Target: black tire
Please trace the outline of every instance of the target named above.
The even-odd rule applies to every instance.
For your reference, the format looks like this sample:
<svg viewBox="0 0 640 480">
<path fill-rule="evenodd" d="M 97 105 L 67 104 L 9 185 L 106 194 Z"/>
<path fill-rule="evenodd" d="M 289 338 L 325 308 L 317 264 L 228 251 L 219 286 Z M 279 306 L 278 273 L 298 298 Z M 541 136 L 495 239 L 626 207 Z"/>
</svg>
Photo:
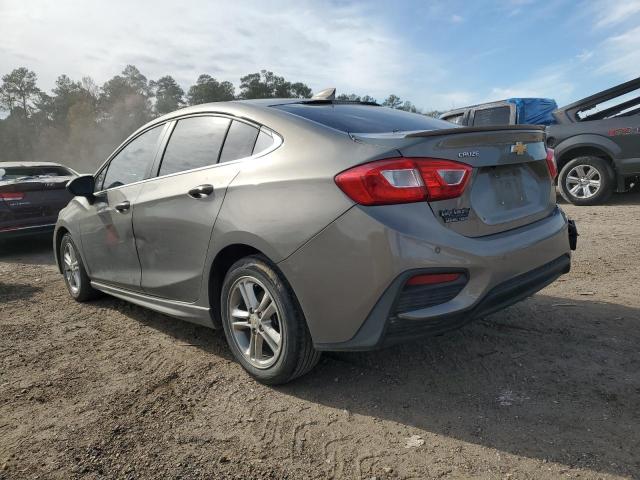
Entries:
<svg viewBox="0 0 640 480">
<path fill-rule="evenodd" d="M 65 284 L 72 298 L 79 302 L 84 302 L 98 297 L 101 294 L 91 286 L 90 281 L 78 250 L 74 243 L 70 233 L 65 233 L 60 244 L 59 257 L 63 272 Z M 77 270 L 79 278 L 79 285 L 75 286 L 71 285 L 65 269 L 65 252 L 67 248 L 73 249 L 77 263 Z"/>
<path fill-rule="evenodd" d="M 562 169 L 559 176 L 558 183 L 562 197 L 568 202 L 580 206 L 597 205 L 605 202 L 612 194 L 614 190 L 615 174 L 610 164 L 603 158 L 588 156 L 574 158 L 566 164 Z M 572 194 L 567 183 L 567 178 L 572 170 L 581 165 L 583 165 L 596 170 L 600 181 L 600 187 L 593 195 L 587 198 Z"/>
<path fill-rule="evenodd" d="M 262 383 L 272 385 L 286 383 L 310 371 L 319 361 L 320 353 L 314 349 L 303 313 L 289 286 L 273 265 L 264 257 L 256 255 L 246 257 L 233 264 L 224 279 L 221 295 L 221 316 L 226 339 L 235 358 L 249 374 Z M 280 347 L 278 355 L 273 354 L 272 365 L 260 368 L 253 364 L 242 350 L 235 334 L 232 326 L 231 305 L 240 282 L 247 279 L 251 281 L 256 279 L 271 297 L 277 310 L 277 319 L 280 336 Z M 248 329 L 257 334 L 257 329 Z M 253 334 L 247 331 L 249 337 Z M 271 349 L 266 349 L 272 353 Z"/>
</svg>

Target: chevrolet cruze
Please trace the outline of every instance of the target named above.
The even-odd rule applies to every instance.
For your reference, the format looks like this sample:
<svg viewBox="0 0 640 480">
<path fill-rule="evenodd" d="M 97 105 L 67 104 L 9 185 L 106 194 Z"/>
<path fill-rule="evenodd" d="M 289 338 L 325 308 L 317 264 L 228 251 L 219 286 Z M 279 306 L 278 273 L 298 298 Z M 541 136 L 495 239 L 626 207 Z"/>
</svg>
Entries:
<svg viewBox="0 0 640 480">
<path fill-rule="evenodd" d="M 58 264 L 72 298 L 86 302 L 99 291 L 178 318 L 214 328 L 222 328 L 234 357 L 250 374 L 266 384 L 284 383 L 307 372 L 317 363 L 321 350 L 366 350 L 444 332 L 526 298 L 568 271 L 576 230 L 555 202 L 553 152 L 545 148 L 543 128 L 525 125 L 466 129 L 440 120 L 370 104 L 335 101 L 331 91 L 310 99 L 275 99 L 204 104 L 180 110 L 154 120 L 131 135 L 92 176 L 79 176 L 67 186 L 75 196 L 59 215 L 53 242 Z"/>
</svg>

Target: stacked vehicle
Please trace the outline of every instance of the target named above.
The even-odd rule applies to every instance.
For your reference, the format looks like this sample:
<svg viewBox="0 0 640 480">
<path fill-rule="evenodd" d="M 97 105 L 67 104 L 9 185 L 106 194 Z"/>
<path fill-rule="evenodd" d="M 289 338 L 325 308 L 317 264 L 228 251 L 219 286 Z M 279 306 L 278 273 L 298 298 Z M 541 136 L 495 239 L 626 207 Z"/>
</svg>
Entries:
<svg viewBox="0 0 640 480">
<path fill-rule="evenodd" d="M 442 114 L 441 118 L 460 125 L 479 126 L 532 123 L 546 126 L 547 146 L 554 149 L 559 172 L 558 183 L 561 194 L 567 201 L 577 205 L 595 205 L 606 201 L 613 192 L 625 192 L 637 184 L 640 178 L 640 77 L 590 96 L 561 108 L 554 108 L 555 101 L 543 98 L 510 99 L 456 109 Z"/>
</svg>

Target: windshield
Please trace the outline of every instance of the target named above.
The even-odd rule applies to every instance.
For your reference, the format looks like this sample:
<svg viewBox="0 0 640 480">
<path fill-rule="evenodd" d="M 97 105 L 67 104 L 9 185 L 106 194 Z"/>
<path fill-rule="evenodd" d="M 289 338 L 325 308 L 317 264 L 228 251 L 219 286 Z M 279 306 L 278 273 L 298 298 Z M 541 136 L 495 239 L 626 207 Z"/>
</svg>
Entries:
<svg viewBox="0 0 640 480">
<path fill-rule="evenodd" d="M 15 180 L 26 178 L 52 177 L 61 176 L 73 176 L 72 172 L 66 168 L 59 166 L 20 166 L 18 167 L 0 167 L 0 181 Z"/>
<path fill-rule="evenodd" d="M 432 130 L 451 128 L 455 128 L 451 123 L 416 113 L 411 113 L 400 110 L 378 106 L 358 104 L 333 104 L 293 103 L 273 106 L 273 107 L 344 132 L 355 133 L 379 133 Z"/>
</svg>

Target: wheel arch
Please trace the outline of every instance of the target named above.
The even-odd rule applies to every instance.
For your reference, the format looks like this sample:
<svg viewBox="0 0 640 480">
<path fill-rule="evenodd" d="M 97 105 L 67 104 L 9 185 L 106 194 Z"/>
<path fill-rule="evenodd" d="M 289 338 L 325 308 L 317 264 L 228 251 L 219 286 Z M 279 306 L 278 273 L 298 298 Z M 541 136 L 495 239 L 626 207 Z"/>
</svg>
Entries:
<svg viewBox="0 0 640 480">
<path fill-rule="evenodd" d="M 208 283 L 209 303 L 211 307 L 211 315 L 213 323 L 216 328 L 221 328 L 221 312 L 220 297 L 225 276 L 233 264 L 242 258 L 252 255 L 258 255 L 262 256 L 274 264 L 265 253 L 254 246 L 244 243 L 232 243 L 224 247 L 217 252 L 211 265 L 208 278 Z"/>
<path fill-rule="evenodd" d="M 616 169 L 614 159 L 619 151 L 619 147 L 615 143 L 608 139 L 595 135 L 584 135 L 580 136 L 572 137 L 555 146 L 557 166 L 559 172 L 570 160 L 583 156 L 592 156 L 601 158 L 607 162 L 615 172 Z"/>
<path fill-rule="evenodd" d="M 66 227 L 62 226 L 57 228 L 54 235 L 54 256 L 59 273 L 63 273 L 60 255 L 59 253 L 62 240 L 65 234 L 69 233 L 69 231 Z"/>
<path fill-rule="evenodd" d="M 233 264 L 237 261 L 248 256 L 255 255 L 262 256 L 281 277 L 284 283 L 289 287 L 294 300 L 301 310 L 301 306 L 294 289 L 289 280 L 284 273 L 275 260 L 268 255 L 264 250 L 247 243 L 233 243 L 225 246 L 216 253 L 209 270 L 208 285 L 209 304 L 211 309 L 211 315 L 213 323 L 216 328 L 221 328 L 221 312 L 220 297 L 225 276 Z"/>
</svg>

